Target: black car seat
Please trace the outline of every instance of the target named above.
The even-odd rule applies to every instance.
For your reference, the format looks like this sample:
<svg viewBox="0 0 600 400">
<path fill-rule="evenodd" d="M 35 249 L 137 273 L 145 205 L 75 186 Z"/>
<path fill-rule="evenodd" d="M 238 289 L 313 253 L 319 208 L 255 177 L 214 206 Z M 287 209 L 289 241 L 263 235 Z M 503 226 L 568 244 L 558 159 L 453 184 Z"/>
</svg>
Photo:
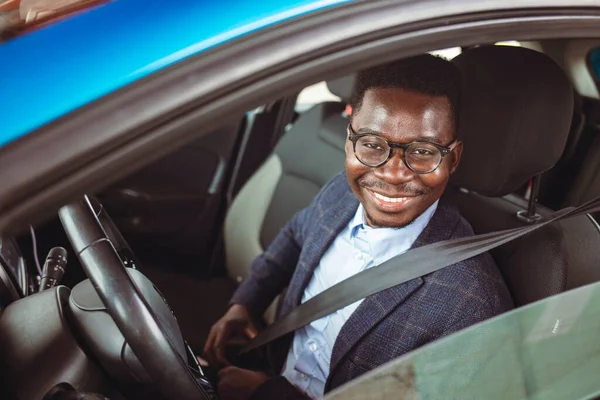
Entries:
<svg viewBox="0 0 600 400">
<path fill-rule="evenodd" d="M 344 109 L 352 90 L 352 83 L 345 80 L 329 82 L 328 86 L 331 92 L 341 98 L 343 102 L 325 102 L 314 106 L 302 114 L 290 129 L 280 140 L 274 151 L 246 183 L 235 198 L 226 216 L 224 230 L 226 266 L 229 277 L 238 283 L 246 278 L 250 264 L 275 237 L 288 220 L 298 211 L 307 206 L 327 181 L 344 168 L 344 148 L 347 119 Z M 273 318 L 273 307 L 267 319 Z"/>
<path fill-rule="evenodd" d="M 551 168 L 559 159 L 564 150 L 573 114 L 573 91 L 563 71 L 548 57 L 541 53 L 525 48 L 498 46 L 488 46 L 470 49 L 453 60 L 461 71 L 463 82 L 461 113 L 459 121 L 460 138 L 464 143 L 464 151 L 459 168 L 450 181 L 454 187 L 450 191 L 462 215 L 470 222 L 477 234 L 521 226 L 527 223 L 517 218 L 517 213 L 528 206 L 523 199 L 511 194 L 533 177 Z M 585 215 L 549 225 L 519 239 L 495 249 L 491 253 L 502 272 L 517 305 L 523 305 L 560 292 L 600 280 L 600 230 L 592 218 Z M 544 219 L 552 211 L 538 205 L 537 212 Z"/>
</svg>

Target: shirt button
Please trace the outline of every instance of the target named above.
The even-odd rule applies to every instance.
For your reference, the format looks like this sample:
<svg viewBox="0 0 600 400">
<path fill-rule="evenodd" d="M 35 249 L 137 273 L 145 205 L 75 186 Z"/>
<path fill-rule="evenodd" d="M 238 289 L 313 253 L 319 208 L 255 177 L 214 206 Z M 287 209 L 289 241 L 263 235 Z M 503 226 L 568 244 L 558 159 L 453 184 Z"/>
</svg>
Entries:
<svg viewBox="0 0 600 400">
<path fill-rule="evenodd" d="M 362 260 L 363 258 L 363 257 L 362 253 L 357 253 L 355 256 L 356 259 L 358 260 Z"/>
<path fill-rule="evenodd" d="M 309 349 L 313 352 L 315 352 L 317 349 L 317 345 L 315 343 L 311 343 L 309 346 Z"/>
<path fill-rule="evenodd" d="M 303 380 L 303 381 L 307 379 L 307 376 L 303 373 L 300 374 L 300 379 Z"/>
</svg>

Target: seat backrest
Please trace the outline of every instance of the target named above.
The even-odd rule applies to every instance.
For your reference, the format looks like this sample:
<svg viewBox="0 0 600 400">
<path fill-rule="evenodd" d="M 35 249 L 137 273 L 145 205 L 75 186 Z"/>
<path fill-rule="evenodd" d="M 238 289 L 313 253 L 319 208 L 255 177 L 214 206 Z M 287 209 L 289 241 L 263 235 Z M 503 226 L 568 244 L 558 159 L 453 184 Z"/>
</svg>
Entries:
<svg viewBox="0 0 600 400">
<path fill-rule="evenodd" d="M 524 305 L 564 291 L 600 280 L 600 252 L 596 251 L 600 244 L 600 228 L 589 215 L 582 215 L 545 226 L 526 236 L 497 248 L 490 252 L 503 274 L 516 305 Z M 524 222 L 520 221 L 516 216 L 518 212 L 527 208 L 527 202 L 521 197 L 510 195 L 499 198 L 482 196 L 475 193 L 456 190 L 452 195 L 461 213 L 470 223 L 476 233 L 483 233 L 523 226 Z M 548 218 L 552 211 L 539 205 L 536 212 L 544 218 Z"/>
<path fill-rule="evenodd" d="M 301 115 L 288 132 L 283 135 L 273 153 L 247 182 L 233 201 L 225 219 L 225 250 L 227 270 L 230 278 L 240 282 L 246 277 L 251 263 L 275 237 L 283 226 L 296 212 L 309 205 L 315 195 L 333 176 L 344 168 L 347 117 L 344 112 L 353 87 L 353 78 L 342 78 L 328 83 L 329 90 L 342 99 L 342 102 L 327 102 L 316 105 Z"/>
<path fill-rule="evenodd" d="M 526 208 L 527 204 L 523 199 L 511 194 L 524 185 L 529 179 L 551 168 L 558 160 L 563 152 L 573 113 L 573 91 L 563 71 L 547 56 L 529 49 L 499 46 L 490 46 L 472 49 L 452 60 L 461 70 L 463 84 L 459 136 L 464 143 L 464 151 L 460 166 L 451 180 L 454 189 L 449 190 L 463 216 L 470 222 L 477 234 L 521 226 L 526 224 L 517 218 L 517 212 Z M 519 239 L 495 249 L 491 253 L 502 273 L 517 305 L 523 305 L 560 292 L 600 280 L 600 230 L 592 218 L 585 215 L 549 225 Z M 538 213 L 544 218 L 552 212 L 538 205 Z"/>
</svg>

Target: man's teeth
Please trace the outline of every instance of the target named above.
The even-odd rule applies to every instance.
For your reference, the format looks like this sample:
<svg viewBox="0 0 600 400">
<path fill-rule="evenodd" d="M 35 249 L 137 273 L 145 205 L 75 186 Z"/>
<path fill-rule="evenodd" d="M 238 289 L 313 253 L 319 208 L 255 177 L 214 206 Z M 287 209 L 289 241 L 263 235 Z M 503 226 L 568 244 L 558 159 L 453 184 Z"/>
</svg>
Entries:
<svg viewBox="0 0 600 400">
<path fill-rule="evenodd" d="M 374 196 L 379 199 L 386 202 L 398 203 L 403 201 L 407 199 L 406 197 L 392 198 L 384 196 L 375 192 L 373 192 Z"/>
</svg>

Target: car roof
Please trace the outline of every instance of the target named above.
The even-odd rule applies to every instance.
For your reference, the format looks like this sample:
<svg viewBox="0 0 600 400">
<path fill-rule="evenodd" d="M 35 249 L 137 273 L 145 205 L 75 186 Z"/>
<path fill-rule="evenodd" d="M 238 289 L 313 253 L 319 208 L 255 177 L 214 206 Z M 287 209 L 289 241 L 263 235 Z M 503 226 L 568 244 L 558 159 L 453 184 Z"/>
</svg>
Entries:
<svg viewBox="0 0 600 400">
<path fill-rule="evenodd" d="M 142 0 L 120 0 L 98 6 L 80 14 L 14 39 L 0 45 L 0 60 L 4 60 L 0 80 L 0 105 L 3 112 L 3 128 L 0 132 L 0 147 L 51 121 L 117 89 L 184 59 L 239 37 L 277 23 L 346 2 L 351 0 L 273 0 L 265 2 L 250 2 L 243 0 L 204 2 L 193 0 L 157 0 L 150 2 Z"/>
</svg>

